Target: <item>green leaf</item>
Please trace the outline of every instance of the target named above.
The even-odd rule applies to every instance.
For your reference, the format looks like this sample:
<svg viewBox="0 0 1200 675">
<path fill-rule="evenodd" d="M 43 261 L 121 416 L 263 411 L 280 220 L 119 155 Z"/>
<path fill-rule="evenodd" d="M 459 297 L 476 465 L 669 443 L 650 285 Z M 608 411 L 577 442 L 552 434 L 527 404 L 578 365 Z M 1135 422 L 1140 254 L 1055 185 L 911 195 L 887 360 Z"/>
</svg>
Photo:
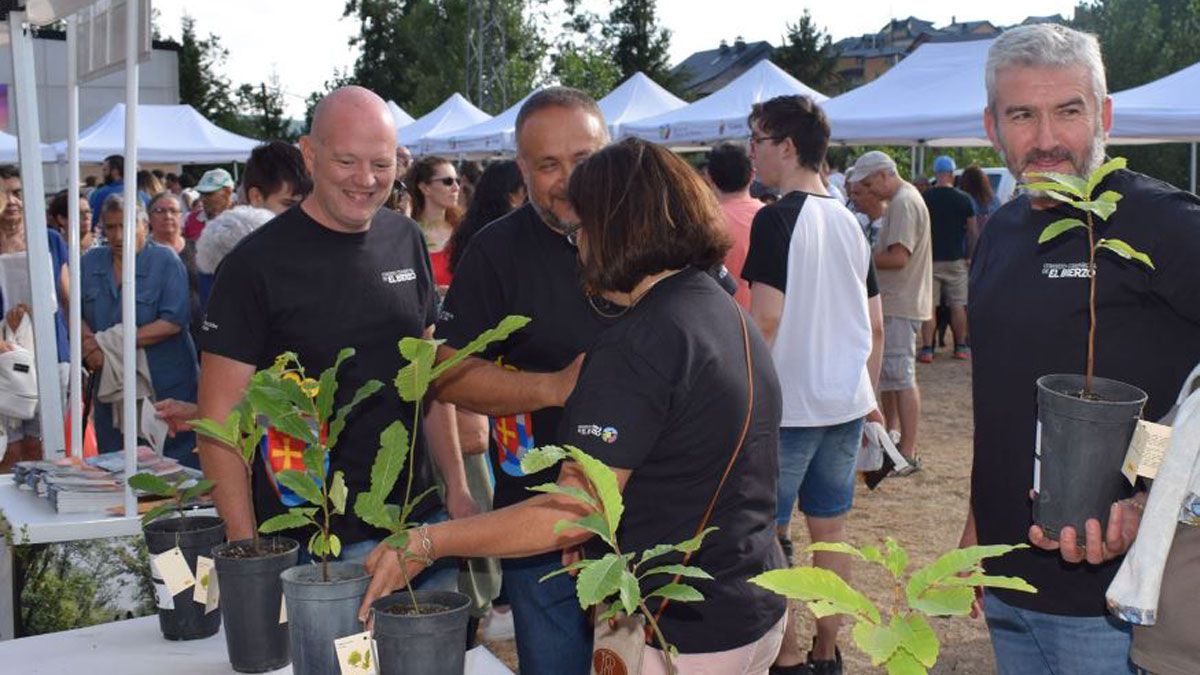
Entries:
<svg viewBox="0 0 1200 675">
<path fill-rule="evenodd" d="M 616 618 L 621 613 L 622 609 L 621 603 L 613 603 L 606 608 L 603 612 L 598 615 L 596 621 L 598 622 L 602 622 L 607 620 Z"/>
<path fill-rule="evenodd" d="M 969 614 L 974 600 L 974 589 L 966 587 L 938 587 L 928 588 L 915 598 L 909 598 L 910 607 L 932 616 L 957 616 Z"/>
<path fill-rule="evenodd" d="M 618 531 L 621 517 L 624 509 L 623 502 L 615 473 L 606 465 L 574 446 L 567 446 L 566 450 L 581 469 L 590 483 L 600 502 L 602 513 L 608 525 L 609 531 L 614 533 Z"/>
<path fill-rule="evenodd" d="M 896 651 L 891 658 L 885 665 L 888 675 L 927 675 L 928 671 L 924 666 L 905 650 L 901 649 Z"/>
<path fill-rule="evenodd" d="M 567 455 L 566 451 L 557 446 L 546 446 L 531 450 L 521 458 L 521 469 L 525 475 L 533 475 L 553 466 L 563 460 Z"/>
<path fill-rule="evenodd" d="M 1039 592 L 1036 588 L 1023 579 L 1017 577 L 993 576 L 978 573 L 967 576 L 955 576 L 947 578 L 938 583 L 939 586 L 948 587 L 966 586 L 971 587 L 985 587 L 1000 588 L 1033 593 Z"/>
<path fill-rule="evenodd" d="M 693 553 L 699 550 L 705 538 L 711 533 L 718 530 L 719 528 L 712 526 L 705 529 L 694 537 L 674 545 L 675 550 L 682 553 Z"/>
<path fill-rule="evenodd" d="M 840 613 L 867 617 L 879 624 L 880 618 L 878 610 L 873 603 L 862 594 L 851 587 L 837 574 L 827 569 L 810 567 L 767 571 L 749 580 L 766 589 L 792 599 L 808 602 L 827 602 Z"/>
<path fill-rule="evenodd" d="M 146 513 L 140 518 L 143 525 L 148 524 L 170 512 L 175 508 L 175 504 L 171 503 L 164 503 L 153 508 Z"/>
<path fill-rule="evenodd" d="M 949 577 L 976 570 L 984 559 L 1003 555 L 1013 550 L 1027 548 L 1029 545 L 1021 544 L 1016 546 L 1004 545 L 976 546 L 954 549 L 942 555 L 932 563 L 914 572 L 910 578 L 906 588 L 906 594 L 911 605 L 916 597 L 935 584 Z"/>
<path fill-rule="evenodd" d="M 407 547 L 409 539 L 409 532 L 406 530 L 394 533 L 383 540 L 383 543 L 390 547 L 398 551 L 404 551 Z"/>
<path fill-rule="evenodd" d="M 1065 218 L 1056 221 L 1044 228 L 1038 238 L 1038 244 L 1042 244 L 1052 240 L 1068 230 L 1078 227 L 1087 228 L 1086 224 L 1081 220 L 1074 218 Z"/>
<path fill-rule="evenodd" d="M 1077 203 L 1072 197 L 1059 192 L 1061 186 L 1053 183 L 1039 182 L 1024 184 L 1022 186 L 1025 190 L 1034 191 L 1042 191 L 1048 197 L 1063 203 L 1071 205 Z"/>
<path fill-rule="evenodd" d="M 625 559 L 614 553 L 609 553 L 599 559 L 592 561 L 581 569 L 577 579 L 576 588 L 580 606 L 585 609 L 598 604 L 618 591 L 625 568 Z"/>
<path fill-rule="evenodd" d="M 1052 189 L 1072 195 L 1080 199 L 1088 199 L 1090 195 L 1087 182 L 1085 179 L 1073 175 L 1054 172 L 1038 172 L 1027 174 L 1031 178 L 1044 178 L 1055 185 Z M 1031 188 L 1034 189 L 1043 189 L 1041 188 Z"/>
<path fill-rule="evenodd" d="M 334 398 L 338 387 L 337 374 L 343 362 L 355 354 L 355 350 L 351 348 L 343 348 L 339 352 L 333 365 L 322 372 L 318 380 L 318 391 L 315 401 L 317 420 L 328 420 L 331 414 Z"/>
<path fill-rule="evenodd" d="M 356 650 L 351 652 L 347 659 L 347 663 L 352 666 L 358 666 L 362 658 L 361 654 Z"/>
<path fill-rule="evenodd" d="M 1118 202 L 1122 199 L 1122 195 L 1119 193 L 1111 190 L 1107 190 L 1096 197 L 1096 201 L 1102 201 L 1114 203 L 1114 204 Z"/>
<path fill-rule="evenodd" d="M 627 614 L 631 615 L 637 611 L 638 605 L 641 601 L 641 592 L 638 580 L 632 573 L 626 569 L 622 571 L 619 589 L 619 595 L 620 603 Z"/>
<path fill-rule="evenodd" d="M 284 470 L 277 473 L 276 477 L 279 483 L 285 486 L 310 503 L 318 506 L 322 504 L 324 500 L 321 490 L 311 476 L 304 472 L 293 470 Z"/>
<path fill-rule="evenodd" d="M 872 666 L 878 666 L 889 660 L 900 645 L 901 637 L 893 626 L 879 625 L 860 619 L 856 623 L 852 631 L 852 636 L 857 646 L 870 657 Z"/>
<path fill-rule="evenodd" d="M 1128 260 L 1132 259 L 1140 262 L 1152 270 L 1156 268 L 1155 267 L 1149 256 L 1142 252 L 1138 251 L 1122 240 L 1116 239 L 1101 239 L 1096 244 L 1097 248 L 1103 248 L 1115 252 L 1123 258 Z"/>
<path fill-rule="evenodd" d="M 1090 212 L 1103 220 L 1107 220 L 1117 209 L 1117 203 L 1110 201 L 1099 200 L 1095 201 L 1087 201 L 1075 202 L 1073 205 L 1077 208 L 1086 212 Z"/>
<path fill-rule="evenodd" d="M 437 492 L 437 487 L 434 486 L 427 489 L 415 496 L 407 503 L 402 505 L 400 510 L 399 519 L 406 526 L 408 525 L 407 521 L 413 510 L 420 505 L 421 501 L 431 494 Z"/>
<path fill-rule="evenodd" d="M 170 483 L 161 477 L 150 473 L 139 473 L 130 476 L 127 482 L 132 487 L 139 490 L 162 497 L 175 498 L 178 493 L 176 486 Z"/>
<path fill-rule="evenodd" d="M 205 479 L 201 479 L 185 490 L 182 495 L 181 499 L 184 503 L 193 500 L 202 495 L 207 493 L 213 489 L 215 485 L 212 481 Z"/>
<path fill-rule="evenodd" d="M 405 337 L 399 343 L 399 350 L 408 363 L 400 369 L 395 379 L 395 385 L 402 400 L 408 402 L 420 401 L 425 395 L 432 380 L 432 372 L 436 358 L 437 342 L 433 341 L 409 337 Z"/>
<path fill-rule="evenodd" d="M 822 552 L 837 553 L 851 555 L 862 560 L 866 560 L 864 553 L 857 548 L 845 542 L 815 542 L 806 547 L 806 551 L 810 553 L 817 552 Z"/>
<path fill-rule="evenodd" d="M 886 567 L 885 559 L 878 547 L 868 545 L 862 547 L 859 549 L 864 560 L 876 564 Z"/>
<path fill-rule="evenodd" d="M 447 371 L 469 357 L 481 352 L 493 343 L 505 340 L 513 333 L 531 322 L 529 317 L 514 315 L 509 315 L 500 321 L 496 327 L 483 331 L 480 335 L 460 349 L 454 355 L 438 364 L 431 373 L 431 379 L 435 380 Z"/>
<path fill-rule="evenodd" d="M 323 559 L 328 555 L 328 544 L 322 531 L 318 530 L 310 537 L 309 545 L 310 553 L 315 557 Z"/>
<path fill-rule="evenodd" d="M 336 414 L 328 429 L 327 446 L 331 449 L 335 449 L 345 427 L 349 414 L 363 401 L 373 395 L 384 386 L 379 380 L 370 380 L 360 386 L 356 391 L 350 402 L 338 409 Z"/>
<path fill-rule="evenodd" d="M 322 482 L 326 479 L 326 459 L 327 455 L 324 447 L 317 444 L 306 446 L 303 452 L 303 463 L 308 472 L 315 476 L 317 481 Z"/>
<path fill-rule="evenodd" d="M 329 499 L 333 506 L 333 512 L 339 515 L 345 515 L 345 511 L 346 501 L 348 497 L 348 491 L 342 471 L 336 471 L 329 487 Z"/>
<path fill-rule="evenodd" d="M 564 495 L 584 504 L 594 509 L 598 508 L 597 504 L 590 494 L 579 488 L 571 486 L 564 486 L 553 483 L 548 483 L 528 488 L 530 491 L 539 492 L 550 494 L 559 494 Z"/>
<path fill-rule="evenodd" d="M 311 524 L 311 519 L 300 513 L 288 512 L 273 517 L 262 523 L 259 527 L 259 532 L 265 534 L 303 527 Z"/>
<path fill-rule="evenodd" d="M 646 563 L 651 560 L 676 551 L 678 550 L 675 544 L 659 544 L 642 551 L 638 562 L 635 566 L 635 569 L 639 568 Z"/>
<path fill-rule="evenodd" d="M 251 387 L 247 389 L 246 396 L 253 409 L 267 418 L 271 426 L 281 432 L 293 437 L 306 446 L 316 444 L 318 440 L 311 426 L 304 416 L 304 408 L 296 405 L 289 397 L 287 385 L 291 384 L 296 392 L 303 394 L 294 382 L 280 380 L 261 387 Z"/>
<path fill-rule="evenodd" d="M 900 646 L 926 667 L 932 667 L 936 662 L 940 647 L 938 638 L 926 619 L 919 613 L 914 612 L 903 618 L 893 617 L 892 624 L 900 636 Z"/>
<path fill-rule="evenodd" d="M 339 537 L 335 534 L 329 534 L 327 538 L 328 547 L 330 552 L 333 557 L 340 557 L 342 546 Z"/>
<path fill-rule="evenodd" d="M 385 504 L 369 492 L 361 492 L 356 495 L 354 506 L 354 512 L 360 520 L 375 527 L 383 529 L 391 529 L 395 523 L 389 518 Z"/>
<path fill-rule="evenodd" d="M 240 439 L 239 427 L 242 414 L 235 408 L 226 418 L 223 424 L 210 419 L 202 419 L 190 420 L 189 423 L 198 434 L 228 445 L 237 446 Z"/>
<path fill-rule="evenodd" d="M 884 565 L 893 575 L 898 580 L 909 565 L 909 557 L 905 549 L 892 537 L 887 537 L 885 541 L 885 546 L 887 553 L 886 559 Z"/>
<path fill-rule="evenodd" d="M 561 520 L 556 523 L 554 529 L 554 534 L 559 534 L 566 530 L 574 528 L 589 531 L 598 536 L 612 547 L 612 533 L 608 530 L 606 522 L 600 513 L 595 512 L 574 521 L 568 520 Z"/>
<path fill-rule="evenodd" d="M 669 583 L 651 592 L 647 597 L 660 597 L 674 601 L 683 602 L 698 602 L 704 600 L 704 596 L 697 590 L 691 586 L 679 583 Z"/>
<path fill-rule="evenodd" d="M 372 466 L 370 476 L 370 493 L 379 499 L 381 503 L 391 494 L 399 477 L 410 451 L 410 438 L 404 423 L 396 419 L 379 434 L 380 446 Z"/>
<path fill-rule="evenodd" d="M 1090 197 L 1095 190 L 1104 179 L 1110 174 L 1117 170 L 1126 168 L 1127 164 L 1127 160 L 1122 157 L 1117 157 L 1112 159 L 1099 167 L 1090 175 L 1086 182 L 1085 192 L 1085 196 Z"/>
<path fill-rule="evenodd" d="M 712 580 L 712 576 L 701 568 L 693 566 L 687 566 L 679 564 L 672 564 L 656 567 L 641 573 L 641 577 L 658 574 L 665 574 L 676 575 L 684 577 Z"/>
<path fill-rule="evenodd" d="M 580 560 L 553 571 L 539 578 L 539 583 L 543 582 L 553 577 L 566 573 L 581 569 L 594 561 L 591 560 Z"/>
</svg>

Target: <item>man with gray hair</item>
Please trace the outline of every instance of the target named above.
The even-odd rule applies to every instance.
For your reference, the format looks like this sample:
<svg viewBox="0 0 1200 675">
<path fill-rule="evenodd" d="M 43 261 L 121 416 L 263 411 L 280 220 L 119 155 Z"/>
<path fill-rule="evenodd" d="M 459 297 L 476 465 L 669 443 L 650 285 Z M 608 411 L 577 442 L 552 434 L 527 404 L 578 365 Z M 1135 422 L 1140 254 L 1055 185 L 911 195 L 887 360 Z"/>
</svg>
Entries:
<svg viewBox="0 0 1200 675">
<path fill-rule="evenodd" d="M 1105 591 L 1138 530 L 1146 492 L 1133 492 L 1112 506 L 1106 531 L 1092 518 L 1082 533 L 1063 526 L 1056 542 L 1032 522 L 1030 500 L 1035 483 L 1035 449 L 1038 431 L 1035 381 L 1044 374 L 1081 372 L 1088 338 L 1088 280 L 1093 273 L 1098 280 L 1095 365 L 1099 375 L 1136 385 L 1148 394 L 1144 417 L 1158 420 L 1171 406 L 1184 378 L 1200 357 L 1200 199 L 1157 180 L 1125 169 L 1106 176 L 1098 190 L 1114 190 L 1123 196 L 1114 216 L 1096 223 L 1097 236 L 1124 240 L 1153 259 L 1154 269 L 1101 251 L 1089 269 L 1089 237 L 1080 230 L 1039 245 L 1038 233 L 1055 220 L 1082 215 L 1042 193 L 1026 192 L 1002 207 L 990 219 L 974 254 L 969 287 L 973 358 L 974 447 L 970 507 L 961 545 L 1031 542 L 1034 546 L 985 563 L 988 574 L 1022 577 L 1039 589 L 1035 594 L 990 589 L 980 596 L 1001 674 L 1131 674 L 1129 625 L 1106 614 Z M 1018 181 L 1034 182 L 1038 173 L 1055 172 L 1085 177 L 1102 163 L 1112 115 L 1097 38 L 1056 24 L 1017 27 L 999 36 L 990 48 L 986 69 L 987 105 L 983 117 L 990 140 Z M 1191 565 L 1189 593 L 1162 594 L 1158 622 L 1192 621 L 1183 632 L 1193 636 L 1192 643 L 1133 651 L 1139 665 L 1157 673 L 1200 673 L 1200 658 L 1195 649 L 1195 589 L 1200 583 L 1200 569 Z M 1200 538 L 1191 536 L 1179 560 L 1200 557 Z"/>
<path fill-rule="evenodd" d="M 932 317 L 932 267 L 930 215 L 922 196 L 913 186 L 901 178 L 891 157 L 880 151 L 870 151 L 859 157 L 852 168 L 849 180 L 852 191 L 856 185 L 888 204 L 874 246 L 873 262 L 876 268 L 884 315 L 884 350 L 879 382 L 882 407 L 889 429 L 900 431 L 899 450 L 910 463 L 902 475 L 921 469 L 917 447 L 920 412 L 920 395 L 915 373 L 916 341 L 923 322 Z"/>
</svg>

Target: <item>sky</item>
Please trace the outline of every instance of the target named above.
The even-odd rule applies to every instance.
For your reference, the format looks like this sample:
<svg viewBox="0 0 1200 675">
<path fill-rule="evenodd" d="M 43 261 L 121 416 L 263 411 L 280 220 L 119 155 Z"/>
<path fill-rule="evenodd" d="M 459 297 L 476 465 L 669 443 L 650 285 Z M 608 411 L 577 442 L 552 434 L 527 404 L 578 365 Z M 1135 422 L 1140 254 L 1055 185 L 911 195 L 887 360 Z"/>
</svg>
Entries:
<svg viewBox="0 0 1200 675">
<path fill-rule="evenodd" d="M 347 40 L 358 31 L 356 22 L 341 18 L 343 0 L 155 0 L 153 5 L 160 13 L 159 25 L 164 37 L 178 38 L 184 12 L 194 17 L 199 35 L 216 34 L 230 53 L 223 73 L 235 84 L 264 82 L 277 73 L 286 94 L 285 109 L 290 116 L 303 117 L 306 95 L 321 88 L 337 69 L 350 69 L 356 55 Z M 788 22 L 795 22 L 808 6 L 817 25 L 836 39 L 878 31 L 892 18 L 915 16 L 942 26 L 954 20 L 989 20 L 1001 26 L 1019 22 L 1028 16 L 1060 13 L 1069 19 L 1073 14 L 1076 0 L 1007 0 L 994 6 L 955 0 L 860 0 L 825 2 L 786 0 L 738 0 L 732 3 L 699 3 L 695 0 L 657 0 L 659 22 L 672 31 L 671 62 L 676 64 L 695 51 L 716 48 L 722 39 L 731 42 L 739 35 L 749 42 L 765 40 L 778 45 Z M 584 7 L 602 13 L 610 3 L 585 0 Z M 736 15 L 718 15 L 717 9 L 736 6 Z M 700 11 L 696 8 L 712 6 L 715 11 Z M 967 5 L 978 9 L 963 11 Z"/>
</svg>

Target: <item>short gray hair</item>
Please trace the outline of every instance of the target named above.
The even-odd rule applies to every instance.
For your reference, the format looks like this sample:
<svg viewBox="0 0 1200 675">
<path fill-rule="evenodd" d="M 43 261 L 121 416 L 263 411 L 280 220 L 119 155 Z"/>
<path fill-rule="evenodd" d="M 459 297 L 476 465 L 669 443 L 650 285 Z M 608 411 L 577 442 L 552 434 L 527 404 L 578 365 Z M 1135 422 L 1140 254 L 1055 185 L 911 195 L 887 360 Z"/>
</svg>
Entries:
<svg viewBox="0 0 1200 675">
<path fill-rule="evenodd" d="M 275 214 L 268 210 L 242 204 L 227 210 L 207 223 L 196 243 L 196 266 L 199 271 L 208 274 L 214 274 L 218 266 L 224 258 L 244 237 L 275 217 Z"/>
<path fill-rule="evenodd" d="M 115 193 L 108 196 L 104 201 L 101 208 L 101 218 L 104 214 L 111 213 L 124 213 L 125 202 L 124 195 Z M 135 200 L 136 209 L 136 221 L 140 223 L 148 223 L 148 214 L 140 198 Z"/>
<path fill-rule="evenodd" d="M 519 147 L 521 132 L 528 118 L 544 108 L 557 107 L 571 109 L 580 109 L 596 118 L 600 122 L 606 142 L 608 141 L 608 130 L 603 114 L 595 100 L 588 94 L 578 89 L 564 86 L 550 86 L 535 92 L 526 99 L 519 111 L 515 123 L 514 137 Z"/>
<path fill-rule="evenodd" d="M 1102 104 L 1107 95 L 1106 77 L 1099 42 L 1095 35 L 1079 31 L 1057 24 L 1036 24 L 1009 29 L 1001 34 L 989 48 L 985 72 L 985 78 L 989 109 L 995 114 L 996 82 L 999 71 L 1012 67 L 1051 67 L 1064 68 L 1082 66 L 1089 71 L 1097 104 Z"/>
</svg>

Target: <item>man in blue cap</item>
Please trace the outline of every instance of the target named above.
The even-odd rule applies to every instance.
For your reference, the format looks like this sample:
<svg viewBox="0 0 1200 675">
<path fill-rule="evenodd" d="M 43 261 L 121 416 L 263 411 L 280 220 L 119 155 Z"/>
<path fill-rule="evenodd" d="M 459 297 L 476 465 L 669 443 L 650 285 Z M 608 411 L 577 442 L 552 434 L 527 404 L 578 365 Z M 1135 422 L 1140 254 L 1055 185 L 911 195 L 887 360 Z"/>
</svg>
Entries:
<svg viewBox="0 0 1200 675">
<path fill-rule="evenodd" d="M 966 193 L 954 187 L 955 162 L 950 156 L 942 155 L 934 160 L 935 185 L 922 194 L 930 215 L 932 242 L 932 286 L 934 307 L 945 304 L 950 309 L 950 324 L 954 339 L 953 358 L 963 360 L 970 358 L 966 309 L 967 301 L 968 272 L 970 253 L 978 236 L 972 201 Z M 933 361 L 936 318 L 931 318 L 923 322 L 921 333 L 922 347 L 918 355 L 918 362 L 929 363 Z"/>
</svg>

